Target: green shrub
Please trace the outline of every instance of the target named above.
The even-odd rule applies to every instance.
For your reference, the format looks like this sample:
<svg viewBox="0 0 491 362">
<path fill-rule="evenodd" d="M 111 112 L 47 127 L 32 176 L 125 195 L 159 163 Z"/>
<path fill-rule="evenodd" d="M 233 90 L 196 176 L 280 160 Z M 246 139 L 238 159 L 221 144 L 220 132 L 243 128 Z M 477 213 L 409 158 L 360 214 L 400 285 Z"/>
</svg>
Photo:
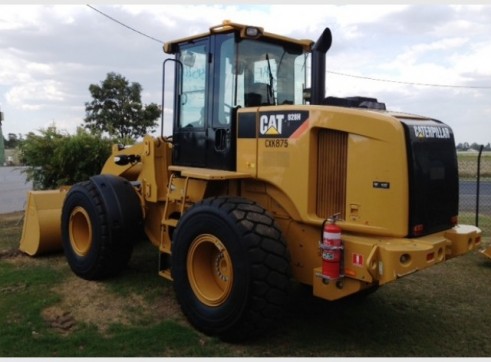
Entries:
<svg viewBox="0 0 491 362">
<path fill-rule="evenodd" d="M 27 167 L 24 171 L 27 175 L 27 181 L 33 181 L 34 189 L 55 189 L 63 185 L 71 185 L 85 180 L 94 175 L 99 174 L 101 169 L 111 152 L 111 140 L 89 133 L 81 128 L 77 129 L 76 135 L 63 134 L 53 126 L 40 131 L 40 136 L 30 132 L 20 146 L 22 161 Z"/>
</svg>

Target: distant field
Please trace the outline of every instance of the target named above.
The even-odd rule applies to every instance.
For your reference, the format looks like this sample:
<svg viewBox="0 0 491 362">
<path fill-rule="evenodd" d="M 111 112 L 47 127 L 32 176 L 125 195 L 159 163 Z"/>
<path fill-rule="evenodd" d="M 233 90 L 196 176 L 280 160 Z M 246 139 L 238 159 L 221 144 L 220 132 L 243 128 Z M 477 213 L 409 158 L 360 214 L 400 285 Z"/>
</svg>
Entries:
<svg viewBox="0 0 491 362">
<path fill-rule="evenodd" d="M 478 152 L 471 152 L 467 151 L 465 152 L 458 152 L 457 155 L 458 157 L 459 175 L 462 178 L 467 178 L 471 177 L 473 178 L 477 176 L 478 156 Z M 483 152 L 481 156 L 481 177 L 491 178 L 491 152 Z"/>
</svg>

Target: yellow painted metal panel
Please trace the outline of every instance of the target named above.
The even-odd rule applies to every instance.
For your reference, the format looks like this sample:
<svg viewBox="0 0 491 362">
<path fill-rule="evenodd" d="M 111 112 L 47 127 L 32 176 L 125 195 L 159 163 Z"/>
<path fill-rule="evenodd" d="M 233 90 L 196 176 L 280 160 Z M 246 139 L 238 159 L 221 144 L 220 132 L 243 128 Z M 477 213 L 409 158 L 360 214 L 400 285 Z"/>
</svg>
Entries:
<svg viewBox="0 0 491 362">
<path fill-rule="evenodd" d="M 182 177 L 187 177 L 200 179 L 207 180 L 222 180 L 233 179 L 248 178 L 250 175 L 246 173 L 222 170 L 202 168 L 191 167 L 183 166 L 170 166 L 169 169 L 171 171 L 179 171 Z"/>
<path fill-rule="evenodd" d="M 480 252 L 487 257 L 490 258 L 491 258 L 491 247 L 488 248 L 483 250 Z"/>
<path fill-rule="evenodd" d="M 29 255 L 33 256 L 48 252 L 58 251 L 62 249 L 61 238 L 61 212 L 67 189 L 63 188 L 58 190 L 40 191 L 29 191 L 27 205 L 25 212 L 23 229 L 19 249 Z"/>
</svg>

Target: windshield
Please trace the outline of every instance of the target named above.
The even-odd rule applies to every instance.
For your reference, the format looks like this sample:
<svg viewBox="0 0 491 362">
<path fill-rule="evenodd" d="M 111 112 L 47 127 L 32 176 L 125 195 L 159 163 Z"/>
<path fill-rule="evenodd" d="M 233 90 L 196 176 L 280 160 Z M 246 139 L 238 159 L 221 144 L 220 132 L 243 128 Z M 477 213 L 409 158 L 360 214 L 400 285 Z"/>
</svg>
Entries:
<svg viewBox="0 0 491 362">
<path fill-rule="evenodd" d="M 279 44 L 268 42 L 262 38 L 259 40 L 245 39 L 238 42 L 234 33 L 216 36 L 214 46 L 209 43 L 209 39 L 183 44 L 180 49 L 180 59 L 183 65 L 182 84 L 182 95 L 180 103 L 180 114 L 178 124 L 179 128 L 205 128 L 203 121 L 207 112 L 211 111 L 212 116 L 208 122 L 216 126 L 220 126 L 230 124 L 233 110 L 239 107 L 253 107 L 269 105 L 282 105 L 287 104 L 300 105 L 305 103 L 303 93 L 306 85 L 310 61 L 310 57 L 306 55 L 301 47 L 289 44 Z M 209 91 L 213 95 L 210 99 L 210 104 L 206 105 L 206 97 Z M 209 52 L 214 54 L 214 62 L 210 62 Z"/>
<path fill-rule="evenodd" d="M 238 106 L 247 107 L 267 105 L 298 104 L 304 104 L 303 91 L 306 86 L 306 56 L 297 48 L 287 48 L 282 45 L 254 40 L 244 40 L 237 44 L 237 48 L 234 48 L 234 40 L 232 37 L 222 44 L 222 56 L 221 63 L 225 73 L 225 80 L 221 94 L 223 95 L 225 103 L 234 107 Z"/>
</svg>

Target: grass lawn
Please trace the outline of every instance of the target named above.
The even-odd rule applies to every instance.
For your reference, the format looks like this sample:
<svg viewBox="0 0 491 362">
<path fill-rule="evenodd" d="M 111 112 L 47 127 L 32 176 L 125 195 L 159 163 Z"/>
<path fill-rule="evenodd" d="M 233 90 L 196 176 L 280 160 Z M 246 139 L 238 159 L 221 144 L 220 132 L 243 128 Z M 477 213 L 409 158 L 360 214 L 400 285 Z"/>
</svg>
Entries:
<svg viewBox="0 0 491 362">
<path fill-rule="evenodd" d="M 120 277 L 101 282 L 90 282 L 77 278 L 70 270 L 62 254 L 31 258 L 16 251 L 21 233 L 20 213 L 0 215 L 0 357 L 96 357 L 220 356 L 257 357 L 279 356 L 368 357 L 384 356 L 421 357 L 428 356 L 491 357 L 491 344 L 489 340 L 491 285 L 491 262 L 477 252 L 411 275 L 381 288 L 375 293 L 362 300 L 349 300 L 332 303 L 313 297 L 310 289 L 298 285 L 294 290 L 284 318 L 275 330 L 262 339 L 235 345 L 225 343 L 197 332 L 187 323 L 176 302 L 171 283 L 157 276 L 157 254 L 152 245 L 144 242 L 138 244 L 128 267 Z"/>
<path fill-rule="evenodd" d="M 477 174 L 478 160 L 478 152 L 457 152 L 458 159 L 459 177 L 464 178 L 475 178 Z M 482 178 L 491 178 L 491 152 L 483 152 L 481 156 L 480 170 Z"/>
</svg>

